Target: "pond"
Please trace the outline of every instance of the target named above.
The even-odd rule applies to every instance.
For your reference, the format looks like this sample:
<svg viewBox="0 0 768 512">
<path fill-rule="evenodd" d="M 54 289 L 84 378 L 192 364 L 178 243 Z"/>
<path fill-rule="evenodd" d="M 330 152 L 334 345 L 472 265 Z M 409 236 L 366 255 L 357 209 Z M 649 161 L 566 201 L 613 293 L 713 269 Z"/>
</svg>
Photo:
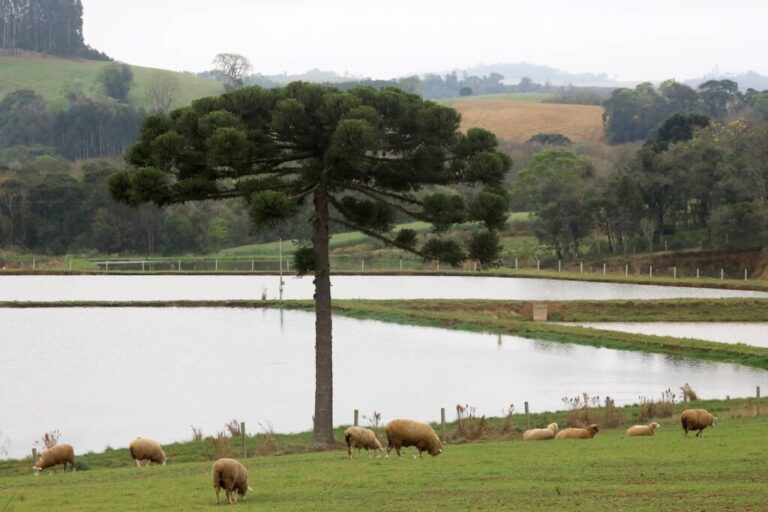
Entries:
<svg viewBox="0 0 768 512">
<path fill-rule="evenodd" d="M 768 347 L 768 323 L 741 323 L 737 322 L 697 323 L 686 322 L 674 323 L 650 322 L 624 323 L 601 323 L 584 323 L 568 324 L 600 329 L 634 333 L 697 339 L 732 344 L 741 343 L 754 346 Z"/>
<path fill-rule="evenodd" d="M 206 436 L 221 430 L 230 419 L 244 420 L 250 433 L 270 424 L 277 433 L 310 430 L 314 392 L 314 316 L 310 313 L 263 309 L 89 308 L 75 309 L 0 309 L 1 354 L 0 364 L 0 430 L 9 441 L 9 457 L 28 455 L 36 438 L 55 428 L 62 432 L 61 441 L 73 444 L 78 452 L 123 447 L 136 436 L 155 438 L 163 442 L 191 439 L 190 425 L 202 427 Z M 478 413 L 497 416 L 512 403 L 518 412 L 528 400 L 533 411 L 563 409 L 562 399 L 585 392 L 602 397 L 611 396 L 620 404 L 637 402 L 640 396 L 658 398 L 667 387 L 676 390 L 687 381 L 702 397 L 749 396 L 758 384 L 768 388 L 768 372 L 731 364 L 693 361 L 666 356 L 529 340 L 519 338 L 338 318 L 334 318 L 335 424 L 351 424 L 354 408 L 367 417 L 375 410 L 382 413 L 384 422 L 399 416 L 436 421 L 443 406 L 452 420 L 457 403 L 476 406 Z"/>
<path fill-rule="evenodd" d="M 768 297 L 767 292 L 572 281 L 516 278 L 438 276 L 336 276 L 332 278 L 334 299 L 464 299 L 529 300 L 630 300 L 683 298 Z M 0 301 L 148 301 L 171 300 L 259 300 L 264 293 L 270 299 L 278 298 L 279 276 L 213 276 L 209 275 L 191 276 L 54 276 L 42 275 L 38 276 L 0 276 Z M 290 276 L 284 278 L 284 299 L 311 299 L 314 293 L 312 277 L 297 278 Z"/>
</svg>

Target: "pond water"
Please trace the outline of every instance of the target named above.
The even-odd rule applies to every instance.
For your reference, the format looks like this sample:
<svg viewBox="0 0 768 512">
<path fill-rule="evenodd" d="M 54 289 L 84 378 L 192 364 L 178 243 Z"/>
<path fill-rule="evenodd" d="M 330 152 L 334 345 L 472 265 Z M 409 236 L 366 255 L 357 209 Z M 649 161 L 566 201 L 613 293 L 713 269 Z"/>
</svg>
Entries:
<svg viewBox="0 0 768 512">
<path fill-rule="evenodd" d="M 124 446 L 137 435 L 169 442 L 191 438 L 190 425 L 202 427 L 207 436 L 220 430 L 232 418 L 246 422 L 249 432 L 259 432 L 259 425 L 271 425 L 277 433 L 310 430 L 314 392 L 314 315 L 306 313 L 263 309 L 88 308 L 76 309 L 0 309 L 1 354 L 0 367 L 0 430 L 9 441 L 9 457 L 28 455 L 37 436 L 56 428 L 62 432 L 61 441 L 73 444 L 78 452 Z M 338 318 L 334 318 L 335 420 L 337 424 L 351 423 L 354 408 L 369 417 L 373 410 L 382 412 L 384 422 L 399 416 L 436 421 L 443 406 L 452 420 L 456 404 L 473 404 L 479 414 L 498 415 L 511 403 L 520 411 L 528 400 L 533 411 L 562 409 L 562 399 L 585 392 L 602 397 L 611 396 L 620 404 L 637 402 L 640 396 L 659 397 L 662 391 L 688 382 L 703 397 L 748 396 L 758 384 L 768 388 L 768 372 L 731 364 L 700 362 L 673 357 L 430 328 Z"/>
<path fill-rule="evenodd" d="M 732 344 L 741 343 L 754 346 L 768 347 L 768 323 L 747 323 L 729 322 L 707 323 L 692 323 L 686 322 L 676 323 L 646 322 L 628 323 L 604 323 L 588 323 L 568 324 L 600 329 L 634 333 L 697 339 Z"/>
<path fill-rule="evenodd" d="M 628 300 L 681 298 L 768 297 L 766 292 L 608 283 L 537 279 L 482 277 L 432 276 L 334 276 L 332 280 L 334 297 L 338 299 L 481 299 L 534 300 Z M 0 276 L 0 301 L 147 301 L 170 300 L 259 300 L 264 292 L 269 299 L 278 298 L 279 276 L 167 276 L 47 276 Z M 312 277 L 298 278 L 292 276 L 284 278 L 284 299 L 311 299 L 314 291 Z"/>
</svg>

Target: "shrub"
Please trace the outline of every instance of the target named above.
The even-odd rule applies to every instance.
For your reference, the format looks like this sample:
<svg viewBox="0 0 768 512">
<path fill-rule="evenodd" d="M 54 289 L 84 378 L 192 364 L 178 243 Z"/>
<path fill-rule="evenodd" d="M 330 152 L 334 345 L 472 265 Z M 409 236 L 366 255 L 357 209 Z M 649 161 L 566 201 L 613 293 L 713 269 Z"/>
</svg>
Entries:
<svg viewBox="0 0 768 512">
<path fill-rule="evenodd" d="M 668 389 L 662 393 L 662 397 L 660 401 L 656 402 L 646 397 L 640 397 L 640 421 L 648 421 L 655 418 L 665 418 L 670 417 L 674 414 L 675 396 L 671 389 Z"/>
<path fill-rule="evenodd" d="M 508 436 L 512 431 L 512 417 L 514 413 L 514 405 L 510 404 L 508 408 L 502 410 L 502 415 L 504 418 L 504 422 L 502 426 L 501 433 L 504 436 Z"/>
<path fill-rule="evenodd" d="M 229 422 L 225 424 L 225 427 L 231 437 L 241 437 L 244 433 L 241 428 L 241 423 L 236 419 L 234 419 Z"/>
<path fill-rule="evenodd" d="M 260 424 L 259 425 L 262 431 L 262 441 L 258 449 L 258 453 L 263 456 L 265 455 L 276 454 L 280 452 L 279 444 L 274 435 L 274 430 L 271 423 L 267 421 L 266 425 Z"/>
<path fill-rule="evenodd" d="M 460 404 L 456 406 L 457 414 L 457 432 L 459 437 L 468 440 L 475 440 L 481 438 L 486 429 L 486 419 L 484 415 L 478 418 L 476 414 L 476 408 L 472 406 Z"/>
<path fill-rule="evenodd" d="M 566 421 L 566 426 L 581 428 L 593 424 L 598 423 L 598 417 L 593 409 L 598 408 L 600 400 L 598 396 L 591 397 L 585 392 L 580 395 L 572 398 L 564 397 L 562 400 L 569 412 Z"/>
</svg>

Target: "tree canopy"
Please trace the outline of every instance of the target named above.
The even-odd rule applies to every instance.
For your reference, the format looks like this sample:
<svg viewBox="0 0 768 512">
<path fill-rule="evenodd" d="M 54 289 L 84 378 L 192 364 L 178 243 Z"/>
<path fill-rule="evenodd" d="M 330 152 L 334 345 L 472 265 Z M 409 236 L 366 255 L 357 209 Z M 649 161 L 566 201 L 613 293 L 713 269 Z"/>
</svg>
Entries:
<svg viewBox="0 0 768 512">
<path fill-rule="evenodd" d="M 512 161 L 498 150 L 496 136 L 482 129 L 470 129 L 465 135 L 459 131 L 460 117 L 456 111 L 394 88 L 376 89 L 363 87 L 345 91 L 298 82 L 279 89 L 245 88 L 216 97 L 198 100 L 189 107 L 147 117 L 136 145 L 129 152 L 127 158 L 133 169 L 113 175 L 109 181 L 113 198 L 130 205 L 152 202 L 159 205 L 198 200 L 242 198 L 249 207 L 253 221 L 259 224 L 274 224 L 295 215 L 302 202 L 312 198 L 312 246 L 298 257 L 299 271 L 314 271 L 316 294 L 316 366 L 315 443 L 319 446 L 332 444 L 332 353 L 328 227 L 333 223 L 361 231 L 384 242 L 426 257 L 457 264 L 466 257 L 459 243 L 439 236 L 446 226 L 469 220 L 487 221 L 488 228 L 496 227 L 498 217 L 489 213 L 488 208 L 506 208 L 506 201 L 492 201 L 483 196 L 483 207 L 468 208 L 460 196 L 428 190 L 431 185 L 500 185 Z M 392 233 L 396 214 L 433 222 L 435 236 L 418 248 L 409 233 Z M 471 219 L 472 212 L 481 212 L 485 219 Z"/>
</svg>

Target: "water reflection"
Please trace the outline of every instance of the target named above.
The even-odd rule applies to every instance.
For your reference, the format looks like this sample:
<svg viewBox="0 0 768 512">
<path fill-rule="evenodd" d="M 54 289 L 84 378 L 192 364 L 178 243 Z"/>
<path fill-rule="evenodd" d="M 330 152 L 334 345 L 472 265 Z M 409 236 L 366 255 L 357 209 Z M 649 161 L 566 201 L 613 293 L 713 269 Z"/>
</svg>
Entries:
<svg viewBox="0 0 768 512">
<path fill-rule="evenodd" d="M 768 293 L 763 292 L 605 283 L 512 278 L 434 276 L 333 276 L 332 281 L 334 299 L 497 299 L 520 300 L 625 300 L 681 298 L 768 297 Z M 0 301 L 61 301 L 212 300 L 260 300 L 263 295 L 270 299 L 278 298 L 279 276 L 167 276 L 0 276 Z M 311 299 L 313 295 L 312 278 L 287 278 L 283 295 L 287 299 Z"/>
<path fill-rule="evenodd" d="M 62 441 L 74 444 L 81 451 L 123 446 L 139 434 L 166 442 L 187 439 L 190 424 L 202 426 L 206 434 L 215 433 L 232 417 L 246 422 L 254 432 L 259 424 L 272 423 L 277 432 L 310 430 L 314 395 L 314 314 L 292 311 L 236 309 L 87 308 L 83 309 L 0 309 L 0 330 L 3 334 L 0 368 L 0 430 L 11 439 L 10 456 L 26 455 L 39 434 L 56 428 L 63 432 Z M 528 401 L 533 412 L 561 408 L 561 398 L 586 392 L 595 396 L 612 396 L 618 405 L 637 402 L 640 396 L 659 396 L 661 392 L 688 382 L 704 397 L 748 396 L 757 384 L 768 385 L 767 372 L 729 364 L 690 361 L 669 356 L 620 351 L 502 336 L 338 318 L 334 318 L 335 414 L 336 424 L 350 423 L 354 408 L 366 415 L 381 410 L 384 421 L 399 416 L 435 421 L 442 406 L 450 411 L 459 403 L 475 406 L 479 414 L 498 414 L 502 406 Z"/>
</svg>

